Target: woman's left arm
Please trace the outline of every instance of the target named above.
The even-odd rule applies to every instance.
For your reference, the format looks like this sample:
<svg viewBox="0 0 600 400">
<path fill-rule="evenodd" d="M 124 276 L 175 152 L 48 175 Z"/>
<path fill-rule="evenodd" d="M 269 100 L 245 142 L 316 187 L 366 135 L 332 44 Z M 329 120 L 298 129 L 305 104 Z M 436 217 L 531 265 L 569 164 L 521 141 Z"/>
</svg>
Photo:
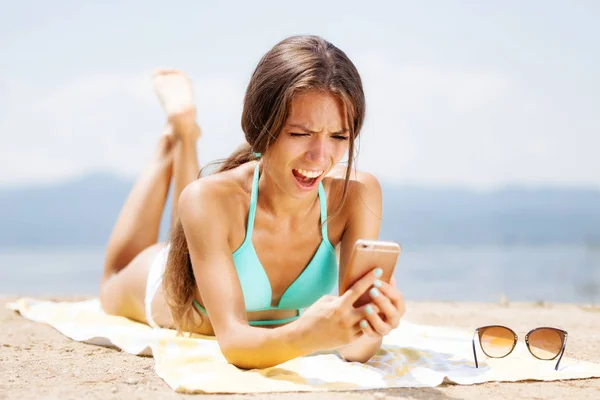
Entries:
<svg viewBox="0 0 600 400">
<path fill-rule="evenodd" d="M 355 242 L 359 239 L 378 239 L 382 214 L 382 194 L 381 187 L 378 181 L 372 174 L 357 172 L 356 179 L 351 181 L 347 198 L 346 225 L 341 239 L 339 281 L 343 282 L 346 273 L 351 252 Z M 397 327 L 400 319 L 404 313 L 404 303 L 401 293 L 392 285 L 382 282 L 382 286 L 377 290 L 379 294 L 371 303 L 375 311 L 370 315 L 365 315 L 366 326 L 363 330 L 363 335 L 353 343 L 339 349 L 339 353 L 345 360 L 350 361 L 366 362 L 380 349 L 383 337 Z M 385 315 L 380 319 L 379 314 Z"/>
</svg>

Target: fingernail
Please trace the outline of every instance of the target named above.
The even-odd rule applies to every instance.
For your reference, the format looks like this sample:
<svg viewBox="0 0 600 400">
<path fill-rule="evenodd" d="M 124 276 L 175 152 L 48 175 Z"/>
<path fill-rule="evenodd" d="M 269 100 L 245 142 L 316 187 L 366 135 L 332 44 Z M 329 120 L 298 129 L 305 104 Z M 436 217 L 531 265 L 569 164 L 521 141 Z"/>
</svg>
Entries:
<svg viewBox="0 0 600 400">
<path fill-rule="evenodd" d="M 382 282 L 378 279 L 376 280 L 375 280 L 373 284 L 376 288 L 380 288 L 382 286 Z"/>
<path fill-rule="evenodd" d="M 372 306 L 371 305 L 367 305 L 365 308 L 365 310 L 368 315 L 373 314 L 374 311 Z"/>
<path fill-rule="evenodd" d="M 378 289 L 376 288 L 372 288 L 369 292 L 371 297 L 374 298 L 378 297 L 380 293 Z"/>
<path fill-rule="evenodd" d="M 374 271 L 374 273 L 376 277 L 380 277 L 382 276 L 383 270 L 380 268 L 376 268 Z"/>
<path fill-rule="evenodd" d="M 364 329 L 366 329 L 368 325 L 367 321 L 363 319 L 363 320 L 360 321 L 360 327 Z"/>
</svg>

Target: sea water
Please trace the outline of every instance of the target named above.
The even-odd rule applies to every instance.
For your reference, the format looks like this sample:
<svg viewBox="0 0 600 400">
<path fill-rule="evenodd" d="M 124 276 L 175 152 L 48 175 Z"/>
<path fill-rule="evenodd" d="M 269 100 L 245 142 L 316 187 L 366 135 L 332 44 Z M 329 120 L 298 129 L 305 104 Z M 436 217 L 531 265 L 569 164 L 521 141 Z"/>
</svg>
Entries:
<svg viewBox="0 0 600 400">
<path fill-rule="evenodd" d="M 496 302 L 503 298 L 513 301 L 538 301 L 555 302 L 600 303 L 600 248 L 585 245 L 549 246 L 512 245 L 508 246 L 479 246 L 475 247 L 439 246 L 404 247 L 396 268 L 395 276 L 406 300 L 482 301 Z M 57 297 L 98 295 L 98 288 L 102 272 L 105 247 L 33 247 L 29 248 L 0 248 L 0 295 L 49 296 Z"/>
</svg>

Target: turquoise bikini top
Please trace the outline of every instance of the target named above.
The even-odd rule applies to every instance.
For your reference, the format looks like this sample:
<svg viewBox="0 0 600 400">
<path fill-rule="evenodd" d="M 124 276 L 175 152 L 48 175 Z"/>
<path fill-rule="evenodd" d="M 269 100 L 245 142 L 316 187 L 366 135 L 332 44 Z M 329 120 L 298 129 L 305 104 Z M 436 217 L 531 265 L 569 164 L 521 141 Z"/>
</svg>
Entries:
<svg viewBox="0 0 600 400">
<path fill-rule="evenodd" d="M 282 295 L 278 305 L 272 307 L 272 290 L 270 282 L 252 244 L 252 234 L 257 205 L 259 174 L 259 165 L 257 165 L 254 172 L 246 234 L 244 242 L 233 254 L 233 258 L 245 301 L 246 311 L 250 312 L 270 310 L 298 310 L 298 315 L 293 317 L 280 320 L 269 320 L 249 321 L 250 325 L 269 325 L 280 324 L 292 321 L 298 318 L 303 308 L 307 308 L 324 295 L 331 293 L 338 281 L 338 268 L 335 250 L 329 241 L 326 221 L 327 215 L 327 204 L 325 191 L 321 182 L 319 183 L 318 192 L 320 202 L 321 228 L 322 241 L 312 259 L 301 273 Z M 206 310 L 195 300 L 194 304 L 198 310 L 207 315 Z"/>
</svg>

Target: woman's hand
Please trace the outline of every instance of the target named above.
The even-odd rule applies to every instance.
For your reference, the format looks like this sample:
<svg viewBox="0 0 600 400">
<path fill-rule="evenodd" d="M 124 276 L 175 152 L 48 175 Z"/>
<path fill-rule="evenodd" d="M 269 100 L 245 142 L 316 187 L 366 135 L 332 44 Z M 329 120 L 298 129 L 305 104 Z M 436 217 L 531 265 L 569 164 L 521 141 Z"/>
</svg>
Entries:
<svg viewBox="0 0 600 400">
<path fill-rule="evenodd" d="M 389 283 L 378 280 L 373 281 L 373 287 L 369 290 L 369 294 L 372 300 L 370 304 L 364 306 L 359 309 L 364 313 L 364 321 L 360 323 L 363 333 L 373 337 L 382 337 L 388 334 L 394 329 L 398 327 L 400 320 L 405 312 L 405 306 L 404 299 L 400 291 L 396 287 L 396 283 L 393 277 Z"/>
<path fill-rule="evenodd" d="M 364 307 L 354 308 L 353 304 L 377 281 L 377 276 L 373 270 L 353 284 L 345 293 L 338 297 L 334 296 L 324 296 L 307 309 L 296 322 L 300 335 L 304 338 L 306 345 L 312 352 L 322 350 L 330 350 L 339 348 L 353 342 L 364 334 L 364 330 L 361 326 L 361 322 L 365 317 Z"/>
</svg>

